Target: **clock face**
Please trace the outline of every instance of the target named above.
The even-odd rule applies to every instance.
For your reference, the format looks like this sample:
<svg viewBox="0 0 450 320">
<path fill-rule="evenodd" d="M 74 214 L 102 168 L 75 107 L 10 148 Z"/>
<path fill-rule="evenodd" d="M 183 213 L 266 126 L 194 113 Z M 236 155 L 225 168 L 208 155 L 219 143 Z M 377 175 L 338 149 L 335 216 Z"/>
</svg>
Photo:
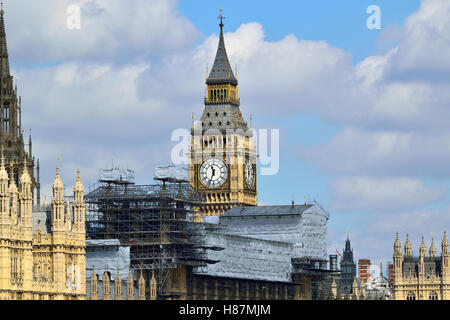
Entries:
<svg viewBox="0 0 450 320">
<path fill-rule="evenodd" d="M 254 181 L 254 170 L 252 165 L 250 161 L 248 160 L 247 159 L 244 169 L 245 180 L 248 188 L 250 189 L 253 187 Z"/>
<path fill-rule="evenodd" d="M 199 176 L 200 174 L 200 179 L 204 186 L 210 188 L 214 188 L 222 186 L 226 182 L 228 174 L 228 170 L 226 164 L 221 160 L 216 158 L 212 158 L 205 161 L 202 165 L 200 169 Z"/>
</svg>

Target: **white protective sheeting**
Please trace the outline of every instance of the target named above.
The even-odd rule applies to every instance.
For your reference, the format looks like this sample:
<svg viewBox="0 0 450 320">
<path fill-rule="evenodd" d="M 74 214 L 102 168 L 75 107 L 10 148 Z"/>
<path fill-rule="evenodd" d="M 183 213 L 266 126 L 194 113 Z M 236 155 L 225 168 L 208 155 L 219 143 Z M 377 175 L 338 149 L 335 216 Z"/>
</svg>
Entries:
<svg viewBox="0 0 450 320">
<path fill-rule="evenodd" d="M 95 267 L 95 272 L 100 280 L 101 279 L 105 270 L 107 270 L 110 274 L 111 280 L 115 279 L 117 272 L 117 268 L 119 268 L 119 273 L 122 280 L 127 279 L 130 267 L 130 246 L 120 246 L 120 242 L 116 239 L 110 240 L 86 240 L 86 278 L 90 280 L 93 267 Z"/>
<path fill-rule="evenodd" d="M 135 182 L 135 174 L 133 170 L 127 169 L 111 168 L 113 169 L 108 169 L 100 170 L 100 180 L 103 181 L 120 181 L 124 182 L 133 183 Z"/>
<path fill-rule="evenodd" d="M 188 173 L 188 169 L 184 166 L 156 166 L 154 172 L 155 178 L 162 179 L 169 179 L 187 181 L 189 180 Z"/>
<path fill-rule="evenodd" d="M 292 245 L 287 243 L 250 238 L 233 235 L 222 234 L 212 231 L 206 231 L 205 243 L 211 246 L 225 248 L 221 251 L 207 250 L 207 258 L 213 260 L 219 260 L 219 262 L 214 264 L 210 264 L 205 267 L 199 267 L 194 269 L 194 273 L 212 276 L 245 279 L 284 282 L 291 282 L 291 259 Z"/>
<path fill-rule="evenodd" d="M 313 205 L 307 205 L 303 206 L 296 206 L 291 209 L 291 206 L 271 206 L 240 208 L 233 208 L 221 217 L 221 224 L 226 226 L 225 233 L 230 234 L 239 235 L 253 238 L 278 241 L 290 243 L 293 245 L 292 258 L 307 258 L 323 260 L 327 260 L 326 244 L 327 226 L 328 215 L 323 212 L 320 207 Z"/>
</svg>

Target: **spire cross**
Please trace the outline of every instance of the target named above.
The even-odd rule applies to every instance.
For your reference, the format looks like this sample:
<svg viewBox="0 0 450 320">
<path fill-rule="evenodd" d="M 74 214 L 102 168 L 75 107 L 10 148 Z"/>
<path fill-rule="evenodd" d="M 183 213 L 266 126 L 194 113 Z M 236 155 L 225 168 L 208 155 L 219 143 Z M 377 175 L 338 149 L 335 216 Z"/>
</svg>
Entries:
<svg viewBox="0 0 450 320">
<path fill-rule="evenodd" d="M 223 22 L 223 18 L 224 20 L 225 18 L 223 15 L 223 8 L 220 9 L 220 14 L 218 18 L 219 20 L 220 18 L 220 27 L 223 27 L 224 26 Z"/>
</svg>

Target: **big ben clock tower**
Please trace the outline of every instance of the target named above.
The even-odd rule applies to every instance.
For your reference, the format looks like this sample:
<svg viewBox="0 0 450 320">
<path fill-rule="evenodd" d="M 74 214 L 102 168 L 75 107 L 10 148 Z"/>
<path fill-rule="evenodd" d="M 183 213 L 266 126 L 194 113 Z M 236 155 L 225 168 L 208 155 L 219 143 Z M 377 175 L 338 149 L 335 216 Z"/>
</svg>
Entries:
<svg viewBox="0 0 450 320">
<path fill-rule="evenodd" d="M 206 84 L 205 105 L 200 121 L 192 125 L 192 136 L 189 155 L 189 175 L 190 185 L 206 197 L 206 203 L 194 208 L 193 221 L 201 222 L 204 216 L 220 216 L 232 207 L 257 206 L 256 156 L 256 145 L 253 142 L 253 129 L 249 128 L 241 113 L 238 84 L 237 80 L 230 65 L 225 47 L 223 32 L 223 13 L 219 16 L 220 22 L 220 35 L 218 48 L 212 69 L 207 76 Z"/>
</svg>

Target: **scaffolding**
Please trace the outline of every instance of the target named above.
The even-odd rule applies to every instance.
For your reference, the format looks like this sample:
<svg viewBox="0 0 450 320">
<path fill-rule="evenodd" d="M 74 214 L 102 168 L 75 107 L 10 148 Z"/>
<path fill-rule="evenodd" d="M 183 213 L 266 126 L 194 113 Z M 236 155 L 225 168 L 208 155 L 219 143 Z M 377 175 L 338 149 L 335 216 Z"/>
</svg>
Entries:
<svg viewBox="0 0 450 320">
<path fill-rule="evenodd" d="M 187 181 L 168 177 L 160 178 L 155 178 L 156 183 L 152 185 L 134 185 L 134 179 L 111 179 L 112 175 L 107 179 L 101 179 L 95 184 L 90 186 L 90 190 L 86 197 L 86 235 L 88 239 L 119 239 L 121 246 L 130 246 L 130 267 L 134 270 L 146 270 L 150 276 L 154 270 L 158 286 L 158 297 L 162 298 L 169 297 L 172 293 L 168 292 L 168 277 L 171 269 L 175 269 L 181 265 L 195 267 L 218 262 L 207 259 L 205 253 L 209 248 L 205 246 L 203 229 L 190 221 L 191 208 L 203 202 L 203 197 L 192 188 Z"/>
</svg>

